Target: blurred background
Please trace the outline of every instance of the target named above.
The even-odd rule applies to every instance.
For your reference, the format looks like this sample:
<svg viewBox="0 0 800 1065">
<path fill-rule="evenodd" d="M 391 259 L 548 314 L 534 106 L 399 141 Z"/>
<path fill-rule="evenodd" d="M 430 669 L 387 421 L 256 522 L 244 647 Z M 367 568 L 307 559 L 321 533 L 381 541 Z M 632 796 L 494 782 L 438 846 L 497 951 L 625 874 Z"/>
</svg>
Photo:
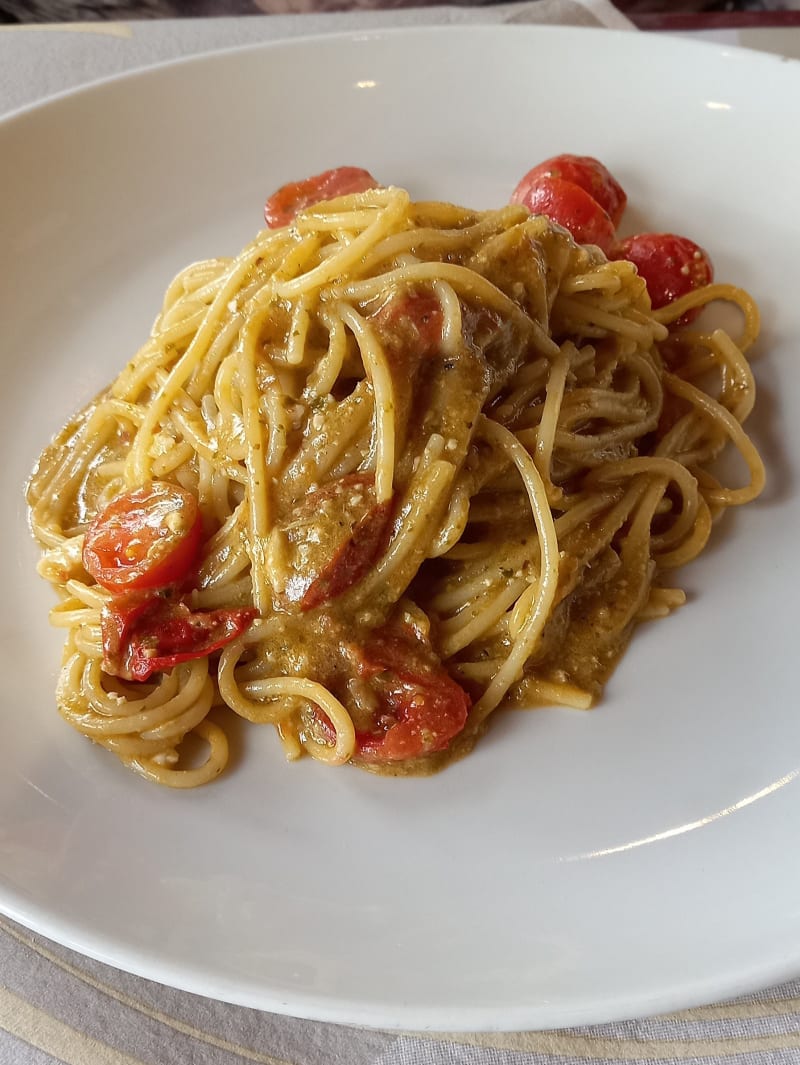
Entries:
<svg viewBox="0 0 800 1065">
<path fill-rule="evenodd" d="M 77 21 L 142 19 L 344 10 L 358 8 L 391 8 L 421 6 L 442 0 L 0 0 L 0 23 L 73 22 Z M 700 0 L 678 0 L 670 3 L 665 0 L 614 0 L 615 5 L 644 27 L 666 20 L 705 14 L 717 24 L 726 13 L 740 23 L 743 16 L 770 18 L 769 13 L 775 13 L 774 22 L 780 22 L 780 12 L 800 11 L 800 0 L 717 0 L 711 3 Z M 447 0 L 451 3 L 477 6 L 493 0 Z"/>
</svg>

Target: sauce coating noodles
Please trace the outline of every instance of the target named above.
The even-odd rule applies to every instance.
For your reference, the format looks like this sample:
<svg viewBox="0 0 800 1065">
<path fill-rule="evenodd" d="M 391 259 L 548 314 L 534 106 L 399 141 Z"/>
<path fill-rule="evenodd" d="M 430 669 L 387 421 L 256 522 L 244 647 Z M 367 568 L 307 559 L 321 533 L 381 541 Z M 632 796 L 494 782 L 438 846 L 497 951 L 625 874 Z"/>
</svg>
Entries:
<svg viewBox="0 0 800 1065">
<path fill-rule="evenodd" d="M 756 392 L 746 356 L 758 333 L 758 311 L 747 293 L 728 285 L 710 284 L 653 313 L 645 285 L 630 262 L 611 260 L 520 205 L 482 213 L 443 203 L 413 203 L 402 188 L 379 188 L 309 207 L 286 228 L 262 232 L 238 257 L 194 263 L 172 281 L 148 340 L 113 382 L 45 450 L 27 489 L 33 530 L 44 550 L 39 570 L 60 596 L 50 620 L 65 630 L 66 644 L 56 701 L 65 720 L 144 776 L 159 783 L 186 788 L 211 780 L 225 767 L 228 746 L 214 706 L 224 705 L 250 721 L 275 725 L 288 755 L 397 773 L 428 771 L 469 750 L 497 706 L 554 704 L 589 708 L 639 620 L 664 616 L 685 601 L 670 574 L 702 552 L 719 511 L 754 499 L 764 484 L 764 466 L 743 428 Z M 118 600 L 83 568 L 84 538 L 89 524 L 122 493 L 165 481 L 197 497 L 203 525 L 202 545 L 190 582 L 172 587 L 187 624 L 239 610 L 239 621 L 213 650 L 136 681 L 109 674 L 108 617 Z M 689 310 L 715 300 L 730 301 L 742 311 L 742 334 L 667 329 Z M 712 472 L 715 459 L 733 444 L 749 474 L 740 486 L 724 487 Z M 208 755 L 199 767 L 181 760 L 181 744 L 190 733 L 204 741 Z"/>
</svg>

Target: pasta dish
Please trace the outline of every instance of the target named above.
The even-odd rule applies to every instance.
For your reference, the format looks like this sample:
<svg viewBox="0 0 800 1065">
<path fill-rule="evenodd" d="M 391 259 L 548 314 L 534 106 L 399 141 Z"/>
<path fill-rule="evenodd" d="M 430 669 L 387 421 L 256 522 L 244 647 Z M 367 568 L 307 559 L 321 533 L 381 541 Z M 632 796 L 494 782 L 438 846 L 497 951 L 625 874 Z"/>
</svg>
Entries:
<svg viewBox="0 0 800 1065">
<path fill-rule="evenodd" d="M 287 754 L 396 774 L 430 772 L 470 750 L 498 706 L 592 706 L 638 621 L 665 616 L 685 601 L 672 573 L 703 551 L 718 513 L 756 497 L 765 482 L 763 464 L 742 426 L 755 403 L 754 381 L 746 356 L 758 333 L 758 311 L 748 294 L 728 284 L 702 283 L 658 308 L 634 262 L 573 238 L 565 227 L 519 201 L 491 212 L 411 199 L 406 190 L 356 182 L 352 189 L 336 185 L 280 214 L 235 259 L 212 259 L 189 266 L 170 284 L 149 338 L 118 375 L 44 450 L 27 488 L 33 532 L 44 550 L 38 569 L 59 595 L 50 619 L 66 633 L 56 703 L 66 721 L 149 780 L 172 786 L 191 787 L 215 778 L 227 764 L 226 712 L 275 727 Z M 742 311 L 737 337 L 690 319 L 714 300 L 729 301 Z M 744 459 L 745 484 L 721 484 L 714 461 L 731 446 Z M 185 740 L 202 739 L 202 757 Z"/>
</svg>

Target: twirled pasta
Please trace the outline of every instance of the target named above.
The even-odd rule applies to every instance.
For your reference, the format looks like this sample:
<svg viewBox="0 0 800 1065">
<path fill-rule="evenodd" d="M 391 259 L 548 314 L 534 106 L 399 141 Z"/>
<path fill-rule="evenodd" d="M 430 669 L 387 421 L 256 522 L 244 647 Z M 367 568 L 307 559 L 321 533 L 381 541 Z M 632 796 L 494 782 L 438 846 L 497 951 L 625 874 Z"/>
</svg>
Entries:
<svg viewBox="0 0 800 1065">
<path fill-rule="evenodd" d="M 64 719 L 147 778 L 173 786 L 193 786 L 216 777 L 228 760 L 224 730 L 207 715 L 221 703 L 251 721 L 276 725 L 289 757 L 306 751 L 324 763 L 359 763 L 392 772 L 428 770 L 469 749 L 491 713 L 502 704 L 591 706 L 638 620 L 666 615 L 685 599 L 666 577 L 703 550 L 718 511 L 754 499 L 764 484 L 764 466 L 743 428 L 756 392 L 746 356 L 758 333 L 758 310 L 745 292 L 727 285 L 710 285 L 655 313 L 633 265 L 575 244 L 565 231 L 517 206 L 481 213 L 442 203 L 413 203 L 403 189 L 389 187 L 308 208 L 288 228 L 263 232 L 237 257 L 192 264 L 172 281 L 149 339 L 113 383 L 46 448 L 27 489 L 34 534 L 45 550 L 38 570 L 59 592 L 50 620 L 67 631 L 57 701 Z M 104 673 L 100 618 L 110 594 L 92 581 L 81 564 L 84 531 L 96 514 L 125 490 L 162 479 L 182 486 L 199 498 L 205 533 L 201 561 L 188 602 L 193 611 L 253 605 L 259 618 L 220 654 L 176 665 L 139 685 Z M 465 726 L 443 746 L 434 736 L 407 758 L 384 757 L 380 739 L 396 724 L 399 702 L 376 706 L 371 677 L 390 669 L 414 696 L 414 678 L 379 656 L 371 668 L 370 634 L 389 631 L 438 660 L 471 697 Z M 386 514 L 386 530 L 367 569 L 318 584 L 366 514 Z M 736 341 L 722 331 L 667 330 L 689 309 L 717 299 L 738 305 L 745 325 Z M 728 443 L 740 452 L 750 474 L 744 487 L 721 486 L 710 469 Z M 209 755 L 199 768 L 181 760 L 181 743 L 191 733 L 206 741 Z"/>
</svg>

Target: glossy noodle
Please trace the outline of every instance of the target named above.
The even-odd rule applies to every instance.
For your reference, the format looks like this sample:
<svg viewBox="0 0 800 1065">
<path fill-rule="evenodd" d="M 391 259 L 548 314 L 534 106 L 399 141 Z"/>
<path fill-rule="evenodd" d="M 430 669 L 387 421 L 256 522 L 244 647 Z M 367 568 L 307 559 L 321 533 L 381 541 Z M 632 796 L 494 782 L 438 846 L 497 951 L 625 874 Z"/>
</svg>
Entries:
<svg viewBox="0 0 800 1065">
<path fill-rule="evenodd" d="M 148 340 L 106 391 L 74 418 L 43 454 L 28 488 L 33 530 L 44 550 L 39 570 L 59 594 L 50 618 L 67 637 L 56 701 L 65 720 L 141 774 L 158 783 L 187 788 L 215 778 L 227 763 L 223 705 L 252 722 L 275 725 L 287 754 L 395 773 L 430 771 L 469 750 L 497 707 L 552 704 L 588 708 L 596 701 L 636 622 L 665 616 L 685 601 L 673 571 L 702 552 L 719 511 L 754 499 L 764 485 L 764 466 L 743 428 L 756 393 L 746 355 L 757 336 L 759 314 L 748 294 L 728 285 L 711 285 L 653 313 L 644 283 L 630 262 L 614 261 L 519 205 L 482 213 L 442 203 L 413 203 L 401 188 L 361 192 L 307 209 L 288 228 L 262 232 L 237 258 L 197 262 L 173 280 Z M 87 525 L 121 493 L 162 480 L 181 487 L 199 500 L 203 545 L 190 583 L 170 591 L 192 615 L 251 607 L 245 628 L 213 653 L 179 662 L 138 682 L 109 674 L 103 633 L 113 594 L 90 578 L 81 560 Z M 669 328 L 689 309 L 719 299 L 740 308 L 741 333 Z M 725 448 L 740 452 L 744 475 L 734 487 L 719 483 L 714 464 Z M 187 757 L 184 739 L 200 738 L 205 756 Z"/>
</svg>

